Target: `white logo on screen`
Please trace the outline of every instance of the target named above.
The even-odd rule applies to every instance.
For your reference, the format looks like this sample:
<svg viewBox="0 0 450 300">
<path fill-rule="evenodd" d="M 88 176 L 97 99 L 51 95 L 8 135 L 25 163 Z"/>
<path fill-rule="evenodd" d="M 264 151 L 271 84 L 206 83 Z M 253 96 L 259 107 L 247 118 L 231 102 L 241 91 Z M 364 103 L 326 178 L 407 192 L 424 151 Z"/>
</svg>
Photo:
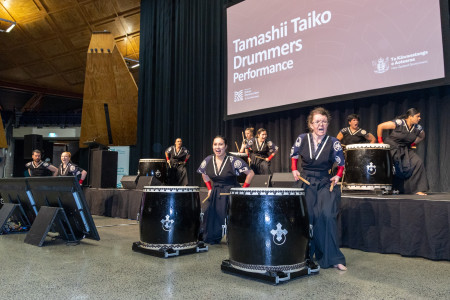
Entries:
<svg viewBox="0 0 450 300">
<path fill-rule="evenodd" d="M 234 94 L 234 102 L 238 102 L 243 101 L 243 90 L 239 90 L 241 91 L 235 91 Z"/>
<path fill-rule="evenodd" d="M 380 74 L 381 74 L 389 70 L 389 57 L 387 57 L 384 59 L 380 57 L 378 60 L 372 61 L 372 64 L 375 68 L 374 72 Z"/>
</svg>

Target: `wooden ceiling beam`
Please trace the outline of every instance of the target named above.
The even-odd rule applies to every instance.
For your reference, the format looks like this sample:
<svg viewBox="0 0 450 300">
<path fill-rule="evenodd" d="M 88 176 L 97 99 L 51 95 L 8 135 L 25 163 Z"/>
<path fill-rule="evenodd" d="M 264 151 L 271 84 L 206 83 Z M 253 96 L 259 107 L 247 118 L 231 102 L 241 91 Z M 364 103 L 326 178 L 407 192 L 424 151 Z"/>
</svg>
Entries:
<svg viewBox="0 0 450 300">
<path fill-rule="evenodd" d="M 0 81 L 0 88 L 8 89 L 13 90 L 25 92 L 42 93 L 40 94 L 47 95 L 56 96 L 69 98 L 78 99 L 82 101 L 83 97 L 83 95 L 82 94 L 74 93 L 43 88 L 31 86 L 17 84 L 8 82 Z"/>
</svg>

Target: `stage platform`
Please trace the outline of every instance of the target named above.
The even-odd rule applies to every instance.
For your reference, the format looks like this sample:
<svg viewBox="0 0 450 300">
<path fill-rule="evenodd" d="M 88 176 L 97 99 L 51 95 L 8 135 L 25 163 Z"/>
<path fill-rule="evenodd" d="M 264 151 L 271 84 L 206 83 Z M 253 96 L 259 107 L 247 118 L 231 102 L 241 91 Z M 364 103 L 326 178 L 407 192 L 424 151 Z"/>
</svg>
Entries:
<svg viewBox="0 0 450 300">
<path fill-rule="evenodd" d="M 365 251 L 381 253 L 394 253 L 406 256 L 416 256 L 436 260 L 450 260 L 450 193 L 437 193 L 426 196 L 410 195 L 384 195 L 380 196 L 363 194 L 342 195 L 341 208 L 339 219 L 339 229 L 338 233 L 341 239 L 341 246 Z M 88 188 L 84 190 L 86 199 L 92 214 L 96 215 L 132 219 L 137 219 L 143 190 L 107 189 L 100 189 Z M 204 199 L 207 194 L 206 188 L 200 188 L 200 199 Z"/>
</svg>

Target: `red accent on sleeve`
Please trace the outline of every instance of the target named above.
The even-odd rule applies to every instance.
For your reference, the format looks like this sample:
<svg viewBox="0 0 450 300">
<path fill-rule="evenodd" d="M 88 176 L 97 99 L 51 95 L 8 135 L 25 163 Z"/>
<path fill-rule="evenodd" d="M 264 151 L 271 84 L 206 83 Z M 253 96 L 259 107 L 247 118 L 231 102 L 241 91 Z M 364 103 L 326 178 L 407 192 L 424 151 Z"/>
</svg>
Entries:
<svg viewBox="0 0 450 300">
<path fill-rule="evenodd" d="M 341 178 L 342 178 L 344 169 L 344 166 L 338 166 L 337 170 L 338 168 L 338 170 L 336 175 Z"/>
<path fill-rule="evenodd" d="M 291 170 L 293 171 L 297 170 L 297 166 L 298 160 L 297 158 L 291 158 Z"/>
<path fill-rule="evenodd" d="M 250 184 L 249 184 L 245 182 L 244 181 L 243 188 L 246 188 L 250 186 Z"/>
<path fill-rule="evenodd" d="M 205 184 L 208 190 L 211 190 L 212 188 L 211 183 L 212 182 L 209 181 L 205 182 Z"/>
</svg>

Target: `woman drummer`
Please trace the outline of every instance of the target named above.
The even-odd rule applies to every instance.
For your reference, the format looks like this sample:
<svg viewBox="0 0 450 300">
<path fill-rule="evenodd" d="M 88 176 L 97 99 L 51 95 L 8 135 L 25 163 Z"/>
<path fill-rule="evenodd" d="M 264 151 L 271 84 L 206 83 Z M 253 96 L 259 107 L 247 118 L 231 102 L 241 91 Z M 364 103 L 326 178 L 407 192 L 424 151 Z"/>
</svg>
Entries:
<svg viewBox="0 0 450 300">
<path fill-rule="evenodd" d="M 63 152 L 61 155 L 61 160 L 62 162 L 58 168 L 57 175 L 58 176 L 75 176 L 79 182 L 80 186 L 81 185 L 85 179 L 87 175 L 87 171 L 79 167 L 71 162 L 71 153 L 69 152 Z"/>
<path fill-rule="evenodd" d="M 426 195 L 426 192 L 429 188 L 425 168 L 422 161 L 412 148 L 425 138 L 425 133 L 421 125 L 418 124 L 421 119 L 420 111 L 414 108 L 409 108 L 405 114 L 392 121 L 385 122 L 378 125 L 377 130 L 378 142 L 383 143 L 382 135 L 384 130 L 393 130 L 385 141 L 390 145 L 390 152 L 394 162 L 395 170 L 393 188 L 398 190 L 402 193 L 415 193 L 419 195 Z"/>
<path fill-rule="evenodd" d="M 236 157 L 230 156 L 226 153 L 227 147 L 227 139 L 221 136 L 216 136 L 213 141 L 213 150 L 214 154 L 207 156 L 203 161 L 197 171 L 202 174 L 203 180 L 208 189 L 208 197 L 209 205 L 204 212 L 203 221 L 201 228 L 201 234 L 203 239 L 206 243 L 213 244 L 221 243 L 222 235 L 222 227 L 225 223 L 225 219 L 227 215 L 229 196 L 220 194 L 229 193 L 232 187 L 241 187 L 237 181 L 237 177 L 241 172 L 247 175 L 243 186 L 244 188 L 249 186 L 254 175 L 254 173 L 242 159 Z"/>
<path fill-rule="evenodd" d="M 355 114 L 350 114 L 347 119 L 349 126 L 341 129 L 336 138 L 344 145 L 364 143 L 375 143 L 376 141 L 375 137 L 369 132 L 359 127 L 360 120 L 359 115 Z"/>
<path fill-rule="evenodd" d="M 186 186 L 188 183 L 188 179 L 187 175 L 186 164 L 190 156 L 188 149 L 182 146 L 182 138 L 177 138 L 174 145 L 167 148 L 165 152 L 166 160 L 169 166 L 168 181 L 169 185 L 182 186 Z"/>
<path fill-rule="evenodd" d="M 338 139 L 327 135 L 327 130 L 330 119 L 329 112 L 322 107 L 318 107 L 311 111 L 307 119 L 307 124 L 311 133 L 300 134 L 294 144 L 291 150 L 291 169 L 294 178 L 297 182 L 295 187 L 304 188 L 306 199 L 310 224 L 313 226 L 313 238 L 311 241 L 310 258 L 314 256 L 322 268 L 334 267 L 340 270 L 346 270 L 345 263 L 345 258 L 339 247 L 337 239 L 337 216 L 341 197 L 340 188 L 334 187 L 342 176 L 345 164 L 344 157 L 341 145 Z M 338 165 L 338 171 L 336 176 L 329 175 L 329 171 L 335 161 Z M 297 167 L 299 156 L 301 157 L 302 177 L 301 177 Z"/>
<path fill-rule="evenodd" d="M 267 139 L 267 132 L 265 128 L 260 128 L 257 132 L 256 137 L 248 141 L 246 148 L 249 158 L 250 168 L 257 174 L 266 175 L 270 175 L 271 173 L 270 167 L 271 161 L 278 151 L 278 147 L 271 141 Z"/>
<path fill-rule="evenodd" d="M 246 148 L 246 146 L 251 139 L 253 139 L 254 135 L 254 129 L 253 127 L 249 127 L 245 129 L 245 137 L 242 143 L 241 147 L 239 151 L 240 153 L 244 153 Z"/>
</svg>

